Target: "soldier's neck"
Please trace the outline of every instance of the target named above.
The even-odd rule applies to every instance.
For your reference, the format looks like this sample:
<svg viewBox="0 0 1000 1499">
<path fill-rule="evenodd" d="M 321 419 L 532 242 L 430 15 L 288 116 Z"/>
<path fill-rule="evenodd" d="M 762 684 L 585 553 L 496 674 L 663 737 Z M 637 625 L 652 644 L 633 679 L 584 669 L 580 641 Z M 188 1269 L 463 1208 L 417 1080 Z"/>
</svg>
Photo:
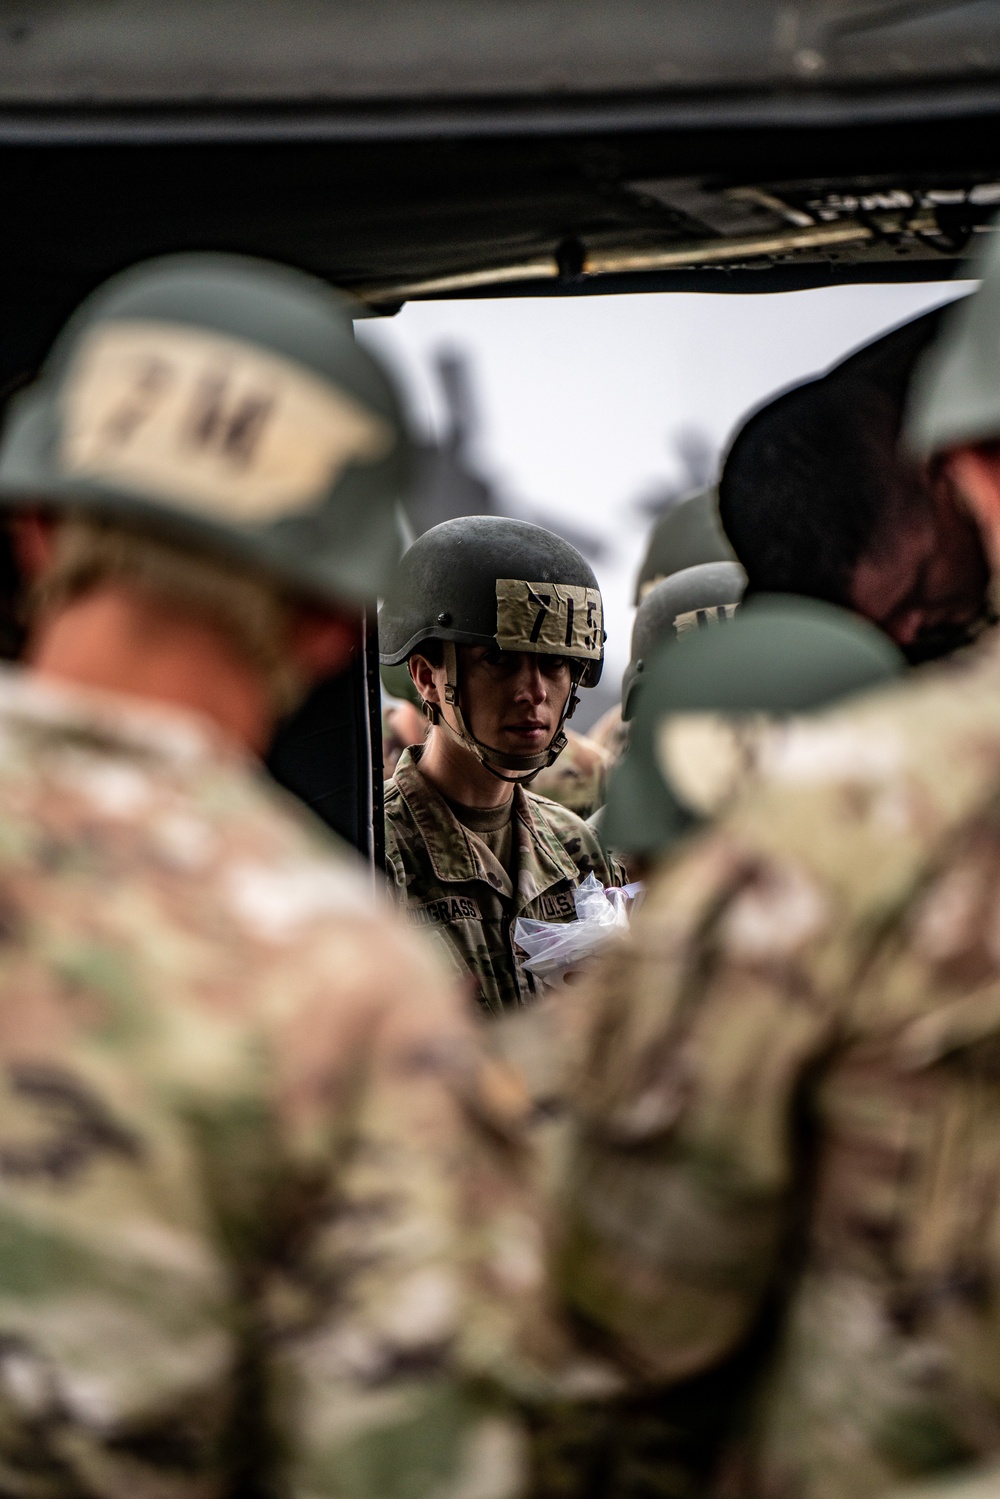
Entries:
<svg viewBox="0 0 1000 1499">
<path fill-rule="evenodd" d="M 471 752 L 458 743 L 443 729 L 436 727 L 429 732 L 419 762 L 419 770 L 426 780 L 450 800 L 471 808 L 488 809 L 498 807 L 509 801 L 512 795 L 512 785 L 492 775 Z"/>
<path fill-rule="evenodd" d="M 27 664 L 39 674 L 62 681 L 195 711 L 213 722 L 231 738 L 258 755 L 265 751 L 274 728 L 274 713 L 265 682 L 258 672 L 231 647 L 226 637 L 209 623 L 172 607 L 169 603 L 123 585 L 107 584 L 56 610 L 40 624 L 28 650 Z"/>
</svg>

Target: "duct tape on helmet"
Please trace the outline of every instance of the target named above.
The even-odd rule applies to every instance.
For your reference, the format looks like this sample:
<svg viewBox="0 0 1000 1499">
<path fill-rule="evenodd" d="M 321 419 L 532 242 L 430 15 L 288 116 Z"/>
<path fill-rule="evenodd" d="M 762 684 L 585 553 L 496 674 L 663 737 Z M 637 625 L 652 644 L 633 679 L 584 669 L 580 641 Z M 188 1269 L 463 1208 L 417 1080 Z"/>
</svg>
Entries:
<svg viewBox="0 0 1000 1499">
<path fill-rule="evenodd" d="M 162 533 L 178 542 L 265 571 L 293 590 L 327 601 L 366 601 L 384 590 L 401 553 L 398 508 L 413 478 L 413 453 L 398 395 L 376 359 L 354 341 L 350 300 L 314 277 L 268 262 L 215 253 L 167 256 L 120 273 L 86 299 L 59 335 L 37 381 L 13 400 L 0 447 L 0 506 L 71 510 Z"/>
<path fill-rule="evenodd" d="M 499 577 L 496 581 L 497 613 L 496 643 L 502 650 L 564 656 L 599 662 L 603 652 L 603 607 L 600 592 L 594 587 L 538 582 Z"/>
<path fill-rule="evenodd" d="M 273 521 L 313 507 L 352 462 L 375 462 L 390 452 L 396 437 L 388 422 L 327 381 L 280 356 L 218 332 L 147 320 L 101 323 L 84 336 L 61 393 L 63 420 L 58 462 L 67 475 L 137 487 L 174 506 L 200 508 L 250 524 Z"/>
</svg>

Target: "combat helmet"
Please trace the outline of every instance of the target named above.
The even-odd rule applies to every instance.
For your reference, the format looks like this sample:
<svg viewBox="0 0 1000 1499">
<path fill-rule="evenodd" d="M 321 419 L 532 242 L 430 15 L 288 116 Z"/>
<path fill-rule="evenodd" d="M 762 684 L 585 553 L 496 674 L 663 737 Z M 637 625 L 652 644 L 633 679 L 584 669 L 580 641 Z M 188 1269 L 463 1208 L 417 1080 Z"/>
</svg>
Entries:
<svg viewBox="0 0 1000 1499">
<path fill-rule="evenodd" d="M 990 441 L 1000 436 L 1000 235 L 996 232 L 1000 222 L 994 220 L 993 233 L 984 236 L 986 243 L 967 275 L 981 277 L 980 289 L 945 311 L 940 336 L 920 360 L 912 386 L 905 424 L 905 442 L 915 456 L 925 458 L 955 446 Z"/>
<path fill-rule="evenodd" d="M 633 624 L 629 661 L 622 679 L 622 719 L 627 722 L 634 716 L 640 681 L 650 657 L 661 643 L 700 628 L 706 628 L 733 619 L 746 585 L 746 573 L 737 562 L 716 562 L 690 567 L 656 583 L 646 592 L 637 610 Z"/>
<path fill-rule="evenodd" d="M 403 663 L 424 641 L 442 641 L 446 674 L 446 700 L 453 710 L 460 740 L 499 779 L 527 781 L 557 758 L 566 744 L 564 724 L 578 706 L 577 688 L 597 685 L 602 671 L 605 638 L 601 592 L 592 569 L 577 549 L 552 532 L 528 522 L 493 516 L 474 516 L 449 520 L 423 533 L 404 554 L 379 614 L 381 662 L 388 667 Z M 572 687 L 554 739 L 547 749 L 535 755 L 507 755 L 481 742 L 472 733 L 462 712 L 458 645 L 498 646 L 501 650 L 563 656 L 571 660 Z M 433 705 L 424 704 L 430 718 L 454 735 L 454 729 Z"/>
<path fill-rule="evenodd" d="M 14 402 L 0 445 L 0 506 L 70 510 L 129 524 L 258 568 L 293 590 L 321 601 L 372 599 L 382 590 L 401 551 L 397 508 L 409 485 L 413 454 L 397 395 L 377 361 L 354 341 L 350 300 L 310 275 L 267 262 L 224 254 L 184 254 L 148 261 L 116 276 L 85 300 L 57 339 L 37 381 Z"/>
<path fill-rule="evenodd" d="M 713 487 L 693 494 L 669 508 L 655 524 L 638 574 L 634 603 L 638 605 L 649 589 L 663 579 L 691 567 L 711 562 L 735 561 L 735 553 L 724 532 L 719 514 L 718 491 Z"/>
<path fill-rule="evenodd" d="M 601 834 L 606 846 L 631 855 L 653 856 L 666 850 L 677 838 L 723 810 L 752 772 L 763 720 L 813 711 L 844 697 L 891 680 L 905 669 L 904 659 L 894 644 L 871 623 L 832 604 L 788 595 L 760 595 L 748 600 L 725 628 L 691 632 L 660 647 L 643 678 L 628 750 L 612 772 Z"/>
</svg>

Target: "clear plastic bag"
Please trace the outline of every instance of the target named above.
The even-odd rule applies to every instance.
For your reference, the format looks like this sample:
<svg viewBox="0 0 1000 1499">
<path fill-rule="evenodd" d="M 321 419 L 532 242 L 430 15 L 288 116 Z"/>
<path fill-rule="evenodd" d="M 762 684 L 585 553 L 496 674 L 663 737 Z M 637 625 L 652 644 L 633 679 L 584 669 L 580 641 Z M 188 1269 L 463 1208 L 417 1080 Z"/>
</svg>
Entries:
<svg viewBox="0 0 1000 1499">
<path fill-rule="evenodd" d="M 641 890 L 638 885 L 604 888 L 593 873 L 574 892 L 577 920 L 567 922 L 549 922 L 520 918 L 515 923 L 513 935 L 516 946 L 527 955 L 522 967 L 551 987 L 558 987 L 570 980 L 594 956 L 614 933 L 628 930 L 630 908 Z"/>
</svg>

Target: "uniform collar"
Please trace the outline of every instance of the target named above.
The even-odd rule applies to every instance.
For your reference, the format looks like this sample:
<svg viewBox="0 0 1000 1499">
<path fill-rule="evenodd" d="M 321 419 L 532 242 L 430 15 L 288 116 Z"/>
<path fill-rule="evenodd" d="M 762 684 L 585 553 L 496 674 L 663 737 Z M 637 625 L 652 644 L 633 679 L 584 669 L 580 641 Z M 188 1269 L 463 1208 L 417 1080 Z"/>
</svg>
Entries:
<svg viewBox="0 0 1000 1499">
<path fill-rule="evenodd" d="M 470 834 L 435 788 L 422 776 L 418 768 L 420 747 L 406 749 L 397 764 L 393 780 L 424 842 L 436 879 L 449 884 L 483 880 L 509 899 L 516 898 L 509 876 L 483 842 Z M 534 810 L 532 797 L 515 784 L 512 814 L 517 845 L 518 910 L 554 885 L 568 879 L 575 885 L 579 879 L 578 867 Z"/>
</svg>

